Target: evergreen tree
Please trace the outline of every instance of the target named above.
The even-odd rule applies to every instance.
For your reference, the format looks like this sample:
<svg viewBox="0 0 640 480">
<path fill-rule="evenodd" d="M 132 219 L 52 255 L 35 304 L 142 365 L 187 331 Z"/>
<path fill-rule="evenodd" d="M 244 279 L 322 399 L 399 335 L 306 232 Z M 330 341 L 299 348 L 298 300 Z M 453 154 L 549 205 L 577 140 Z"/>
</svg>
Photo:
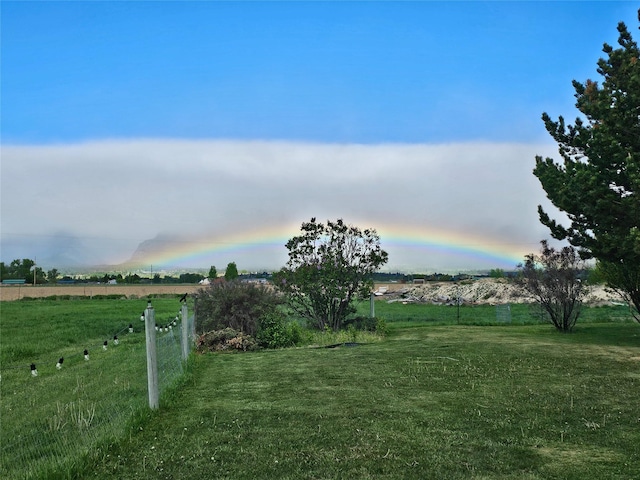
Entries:
<svg viewBox="0 0 640 480">
<path fill-rule="evenodd" d="M 230 262 L 227 266 L 224 277 L 226 281 L 232 281 L 238 278 L 239 274 L 238 273 L 237 267 L 235 262 Z"/>
<path fill-rule="evenodd" d="M 563 116 L 554 122 L 546 112 L 542 117 L 548 132 L 558 144 L 563 163 L 559 164 L 550 158 L 537 157 L 534 172 L 552 203 L 567 215 L 570 225 L 566 226 L 553 220 L 539 205 L 538 209 L 541 222 L 549 227 L 554 238 L 567 240 L 578 249 L 583 258 L 596 258 L 609 285 L 619 291 L 635 309 L 634 316 L 640 321 L 640 72 L 639 49 L 624 23 L 618 23 L 620 49 L 604 43 L 603 51 L 608 57 L 599 59 L 597 73 L 603 77 L 601 83 L 589 79 L 584 83 L 573 81 L 577 108 L 582 115 L 575 120 L 574 125 L 566 125 Z"/>
</svg>

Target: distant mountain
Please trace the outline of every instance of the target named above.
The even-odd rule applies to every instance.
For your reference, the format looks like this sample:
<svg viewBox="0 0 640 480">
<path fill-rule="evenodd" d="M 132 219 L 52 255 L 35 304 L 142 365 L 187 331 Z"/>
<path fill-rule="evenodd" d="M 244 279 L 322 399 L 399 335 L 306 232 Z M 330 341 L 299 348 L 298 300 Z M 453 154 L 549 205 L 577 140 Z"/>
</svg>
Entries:
<svg viewBox="0 0 640 480">
<path fill-rule="evenodd" d="M 93 263 L 97 263 L 95 255 L 100 249 L 94 249 L 84 240 L 76 236 L 65 233 L 59 232 L 51 235 L 26 235 L 3 237 L 2 242 L 2 262 L 10 262 L 15 259 L 22 259 L 26 258 L 34 260 L 38 266 L 44 269 L 51 268 L 61 268 L 85 266 Z"/>
<path fill-rule="evenodd" d="M 175 249 L 176 245 L 184 243 L 184 239 L 178 236 L 162 234 L 160 234 L 152 239 L 146 240 L 140 243 L 130 258 L 125 263 L 126 266 L 134 267 L 147 266 L 151 259 L 156 258 L 160 258 L 168 254 L 171 249 Z"/>
</svg>

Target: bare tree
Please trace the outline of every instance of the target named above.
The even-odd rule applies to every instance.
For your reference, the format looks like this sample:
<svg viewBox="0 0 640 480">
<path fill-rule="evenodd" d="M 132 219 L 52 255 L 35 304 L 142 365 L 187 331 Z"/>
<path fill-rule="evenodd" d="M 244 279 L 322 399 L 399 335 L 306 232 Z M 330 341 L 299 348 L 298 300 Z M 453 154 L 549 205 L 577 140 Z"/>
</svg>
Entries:
<svg viewBox="0 0 640 480">
<path fill-rule="evenodd" d="M 559 250 L 549 246 L 547 240 L 542 240 L 540 254 L 530 254 L 526 256 L 524 265 L 519 265 L 522 274 L 520 278 L 522 286 L 533 296 L 548 315 L 549 320 L 560 332 L 570 332 L 576 323 L 580 314 L 582 302 L 587 292 L 587 287 L 580 278 L 585 266 L 583 261 L 573 247 L 567 246 Z"/>
</svg>

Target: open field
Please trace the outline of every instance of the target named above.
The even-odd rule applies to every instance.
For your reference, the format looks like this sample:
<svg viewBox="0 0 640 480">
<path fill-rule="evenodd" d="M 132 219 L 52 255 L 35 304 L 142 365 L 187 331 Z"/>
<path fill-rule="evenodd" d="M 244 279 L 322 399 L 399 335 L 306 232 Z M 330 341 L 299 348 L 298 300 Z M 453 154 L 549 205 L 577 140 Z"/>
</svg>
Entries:
<svg viewBox="0 0 640 480">
<path fill-rule="evenodd" d="M 163 295 L 192 293 L 203 287 L 199 285 L 129 285 L 82 284 L 78 285 L 19 285 L 0 285 L 0 301 L 12 301 L 27 298 L 43 298 L 57 296 L 86 297 L 121 295 L 128 298 L 144 298 L 150 295 Z"/>
<path fill-rule="evenodd" d="M 133 334 L 123 334 L 120 346 L 106 351 L 93 347 L 89 363 L 76 353 L 87 345 L 97 345 L 141 314 L 146 299 L 37 300 L 2 303 L 0 329 L 2 372 L 0 404 L 3 478 L 132 478 L 147 479 L 234 478 L 288 478 L 633 479 L 640 470 L 640 417 L 637 406 L 640 375 L 640 327 L 615 307 L 592 308 L 573 334 L 558 334 L 549 324 L 495 325 L 495 306 L 466 307 L 467 324 L 433 325 L 438 309 L 454 312 L 456 307 L 376 303 L 377 314 L 388 319 L 390 336 L 381 342 L 332 349 L 307 347 L 242 354 L 211 354 L 195 356 L 178 390 L 169 389 L 158 412 L 145 414 L 145 360 L 140 323 Z M 51 461 L 46 459 L 56 447 L 55 435 L 79 436 L 84 443 L 74 449 L 62 448 Z M 158 319 L 173 315 L 179 302 L 174 297 L 153 300 Z M 99 431 L 94 434 L 80 425 L 93 410 Z M 42 442 L 40 454 L 29 442 L 26 454 L 21 448 L 20 438 Z M 31 378 L 27 366 L 32 360 L 41 365 L 39 377 Z M 63 354 L 68 358 L 60 371 L 51 362 Z M 121 405 L 122 417 L 111 412 Z M 117 425 L 107 428 L 101 418 Z"/>
<path fill-rule="evenodd" d="M 378 296 L 378 300 L 404 300 L 408 302 L 431 303 L 450 303 L 459 298 L 462 303 L 485 304 L 528 303 L 534 301 L 514 283 L 501 279 L 482 279 L 473 281 L 453 282 L 429 282 L 417 284 L 387 283 L 376 283 L 373 291 L 385 291 L 385 295 Z M 188 284 L 172 285 L 124 285 L 83 284 L 79 285 L 0 285 L 0 301 L 10 301 L 25 298 L 44 298 L 58 296 L 81 297 L 108 296 L 119 295 L 129 298 L 142 298 L 152 295 L 160 295 L 192 293 L 203 287 L 199 285 Z M 592 286 L 585 300 L 586 304 L 601 305 L 621 301 L 620 297 L 601 285 Z"/>
</svg>

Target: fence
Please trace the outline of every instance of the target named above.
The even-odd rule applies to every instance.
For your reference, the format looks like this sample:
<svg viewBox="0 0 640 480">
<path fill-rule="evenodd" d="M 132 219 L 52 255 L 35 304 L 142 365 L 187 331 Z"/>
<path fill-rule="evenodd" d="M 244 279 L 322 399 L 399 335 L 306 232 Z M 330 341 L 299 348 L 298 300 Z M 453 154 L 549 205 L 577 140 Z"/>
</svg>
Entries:
<svg viewBox="0 0 640 480">
<path fill-rule="evenodd" d="M 145 359 L 148 350 L 146 342 L 141 338 L 139 326 L 134 332 L 133 323 L 120 329 L 112 336 L 112 340 L 66 357 L 56 355 L 47 365 L 3 366 L 1 381 L 3 389 L 2 408 L 3 424 L 12 424 L 7 421 L 10 415 L 24 415 L 25 409 L 34 413 L 21 420 L 17 431 L 10 431 L 6 425 L 1 427 L 2 444 L 0 448 L 0 478 L 21 479 L 44 478 L 72 471 L 78 459 L 94 450 L 96 446 L 121 438 L 137 413 L 146 410 L 149 385 L 145 373 Z M 184 302 L 180 311 L 173 321 L 153 326 L 157 379 L 155 386 L 158 400 L 165 391 L 174 385 L 184 372 L 185 362 L 193 341 L 194 319 Z M 147 325 L 147 312 L 154 308 L 149 304 L 142 317 Z"/>
<path fill-rule="evenodd" d="M 511 304 L 507 303 L 495 305 L 485 304 L 472 305 L 454 301 L 447 304 L 435 304 L 416 302 L 408 302 L 398 301 L 389 303 L 383 300 L 375 300 L 375 310 L 366 302 L 358 306 L 358 314 L 362 316 L 368 316 L 375 311 L 375 316 L 391 323 L 398 322 L 423 323 L 433 325 L 499 325 L 512 324 L 519 325 L 543 323 L 547 321 L 546 317 L 537 306 L 530 304 Z"/>
</svg>

